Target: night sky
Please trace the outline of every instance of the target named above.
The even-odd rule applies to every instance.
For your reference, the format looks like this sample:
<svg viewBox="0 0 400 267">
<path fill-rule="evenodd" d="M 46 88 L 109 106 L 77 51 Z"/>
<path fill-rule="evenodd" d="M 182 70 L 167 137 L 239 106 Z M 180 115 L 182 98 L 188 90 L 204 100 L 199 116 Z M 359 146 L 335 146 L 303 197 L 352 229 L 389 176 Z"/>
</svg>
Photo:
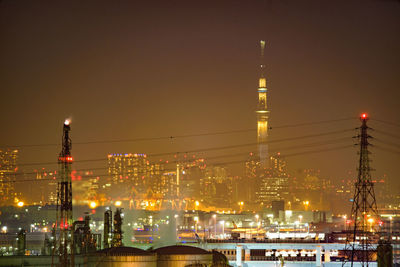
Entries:
<svg viewBox="0 0 400 267">
<path fill-rule="evenodd" d="M 400 2 L 387 0 L 363 1 L 94 1 L 4 1 L 0 1 L 0 79 L 1 97 L 0 114 L 0 145 L 60 144 L 63 120 L 68 117 L 72 118 L 72 143 L 103 140 L 114 140 L 198 134 L 256 128 L 256 110 L 259 69 L 259 40 L 267 40 L 266 59 L 271 117 L 270 140 L 355 128 L 361 125 L 357 117 L 362 112 L 370 113 L 369 125 L 373 128 L 399 137 L 399 127 L 373 120 L 385 121 L 400 125 L 400 74 Z M 321 169 L 321 176 L 333 179 L 347 177 L 349 171 L 355 172 L 357 161 L 357 147 L 315 154 L 301 154 L 306 151 L 353 144 L 354 131 L 328 136 L 270 144 L 271 151 L 282 150 L 282 155 L 300 153 L 287 159 L 289 170 L 295 174 L 299 168 Z M 107 153 L 141 153 L 182 152 L 204 148 L 251 143 L 256 142 L 256 131 L 166 140 L 100 144 L 73 145 L 72 154 L 76 160 L 106 158 Z M 399 139 L 377 131 L 372 134 L 377 140 L 371 142 L 387 149 L 371 148 L 375 176 L 388 175 L 389 182 L 398 181 Z M 59 146 L 20 147 L 19 163 L 44 162 L 57 161 Z M 237 149 L 203 153 L 198 156 L 230 155 L 255 151 L 254 145 Z M 284 148 L 325 141 L 334 143 L 329 146 L 284 150 Z M 348 118 L 352 119 L 322 124 L 284 128 L 279 126 Z M 106 167 L 105 161 L 74 165 L 76 168 Z M 245 157 L 217 159 L 222 162 L 238 161 Z M 232 174 L 241 175 L 239 166 L 232 166 Z M 39 166 L 24 166 L 20 170 L 31 171 Z M 346 137 L 348 141 L 337 143 L 331 141 Z M 398 146 L 389 146 L 378 141 L 394 143 Z M 56 165 L 42 167 L 57 169 Z"/>
</svg>

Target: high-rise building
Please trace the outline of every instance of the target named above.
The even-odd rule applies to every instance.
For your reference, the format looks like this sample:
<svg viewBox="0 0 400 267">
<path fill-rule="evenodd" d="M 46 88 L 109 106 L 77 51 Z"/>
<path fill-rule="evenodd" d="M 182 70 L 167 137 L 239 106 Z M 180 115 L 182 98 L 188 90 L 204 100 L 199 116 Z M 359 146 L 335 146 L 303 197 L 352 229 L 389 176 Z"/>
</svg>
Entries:
<svg viewBox="0 0 400 267">
<path fill-rule="evenodd" d="M 261 176 L 259 187 L 258 191 L 256 192 L 257 198 L 257 202 L 266 205 L 271 205 L 272 201 L 285 200 L 289 197 L 289 187 L 288 176 L 286 168 L 286 162 L 282 156 L 278 153 L 270 157 L 270 164 L 271 168 Z"/>
<path fill-rule="evenodd" d="M 164 185 L 166 185 L 164 177 L 164 165 L 162 161 L 150 165 L 150 172 L 148 173 L 149 177 L 148 176 L 150 190 L 153 198 L 160 199 L 165 197 L 166 195 L 170 196 L 171 190 L 168 190 L 168 195 L 164 191 Z"/>
<path fill-rule="evenodd" d="M 255 203 L 256 201 L 256 196 L 255 192 L 257 192 L 259 187 L 259 183 L 260 169 L 261 169 L 260 164 L 259 157 L 254 154 L 255 153 L 251 153 L 250 152 L 249 157 L 245 163 L 245 178 L 242 182 L 241 185 L 242 183 L 241 192 L 242 190 L 243 200 L 247 203 Z"/>
<path fill-rule="evenodd" d="M 111 183 L 115 185 L 116 184 L 124 184 L 126 189 L 133 192 L 133 197 L 140 198 L 139 195 L 145 194 L 150 186 L 149 175 L 151 171 L 151 166 L 146 154 L 108 154 L 108 172 L 111 177 Z"/>
<path fill-rule="evenodd" d="M 207 165 L 203 158 L 196 159 L 194 155 L 192 158 L 187 157 L 179 163 L 179 193 L 179 197 L 183 199 L 185 198 L 189 198 L 200 199 L 200 182 L 201 178 L 205 176 L 205 173 Z"/>
<path fill-rule="evenodd" d="M 233 191 L 233 178 L 228 176 L 226 167 L 218 166 L 207 166 L 205 174 L 200 180 L 200 193 L 201 199 L 205 201 L 205 203 L 218 207 L 228 206 L 231 204 Z"/>
<path fill-rule="evenodd" d="M 35 169 L 37 183 L 40 189 L 38 193 L 35 194 L 31 193 L 32 197 L 32 202 L 35 203 L 44 205 L 45 204 L 56 204 L 57 202 L 57 181 L 56 177 L 57 171 L 46 171 L 43 167 L 42 169 L 36 170 Z"/>
<path fill-rule="evenodd" d="M 8 149 L 6 150 L 0 150 L 0 201 L 1 205 L 9 205 L 13 203 L 15 195 L 14 184 L 16 178 L 17 166 L 17 162 L 18 150 L 12 150 Z"/>
<path fill-rule="evenodd" d="M 177 193 L 176 172 L 166 172 L 161 175 L 160 183 L 158 187 L 157 187 L 159 192 L 160 192 L 162 199 L 167 200 L 172 200 L 177 198 Z"/>
<path fill-rule="evenodd" d="M 111 177 L 108 182 L 102 187 L 108 189 L 108 194 L 112 197 L 129 197 L 134 199 L 141 200 L 152 198 L 159 199 L 165 195 L 162 185 L 165 181 L 163 180 L 164 168 L 164 162 L 151 163 L 146 154 L 108 154 L 108 172 Z M 116 191 L 118 191 L 118 195 L 114 195 Z"/>
<path fill-rule="evenodd" d="M 256 113 L 257 115 L 257 133 L 258 151 L 259 155 L 260 163 L 264 168 L 268 167 L 268 146 L 267 142 L 268 136 L 268 124 L 269 114 L 267 102 L 267 90 L 265 72 L 264 57 L 265 41 L 260 41 L 261 47 L 261 63 L 260 68 L 261 72 L 259 80 L 258 93 L 258 104 Z"/>
</svg>

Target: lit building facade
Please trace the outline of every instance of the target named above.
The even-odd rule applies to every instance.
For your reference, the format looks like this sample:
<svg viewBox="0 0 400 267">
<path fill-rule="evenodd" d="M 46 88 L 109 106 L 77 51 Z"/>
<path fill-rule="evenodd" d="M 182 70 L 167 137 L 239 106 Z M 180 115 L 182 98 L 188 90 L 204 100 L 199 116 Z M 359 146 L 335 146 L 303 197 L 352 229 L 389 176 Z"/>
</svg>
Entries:
<svg viewBox="0 0 400 267">
<path fill-rule="evenodd" d="M 0 150 L 0 203 L 3 205 L 8 205 L 13 203 L 15 195 L 14 184 L 16 177 L 16 173 L 18 169 L 17 164 L 18 150 L 12 150 L 9 149 L 5 150 Z"/>
<path fill-rule="evenodd" d="M 289 196 L 289 178 L 287 172 L 286 166 L 286 162 L 282 156 L 278 153 L 270 157 L 270 165 L 271 167 L 267 173 L 266 171 L 262 177 L 261 177 L 258 191 L 256 192 L 257 198 L 257 202 L 266 205 L 270 205 L 274 201 L 283 200 L 287 200 Z"/>
<path fill-rule="evenodd" d="M 232 202 L 233 188 L 233 178 L 228 175 L 226 167 L 220 166 L 208 166 L 205 175 L 201 178 L 200 183 L 200 191 L 201 199 L 205 201 L 208 204 L 217 207 L 229 206 Z"/>
<path fill-rule="evenodd" d="M 177 185 L 176 172 L 166 172 L 162 174 L 161 178 L 161 182 L 158 187 L 157 187 L 162 199 L 168 200 L 172 200 L 177 198 L 178 191 L 177 189 Z"/>
<path fill-rule="evenodd" d="M 194 155 L 191 159 L 187 158 L 184 160 L 180 161 L 179 166 L 179 196 L 181 199 L 190 198 L 198 199 L 201 197 L 200 194 L 201 191 L 200 180 L 205 176 L 207 164 L 203 158 L 196 159 Z"/>
<path fill-rule="evenodd" d="M 164 169 L 164 162 L 161 161 L 156 163 L 151 163 L 146 154 L 108 154 L 108 173 L 110 177 L 107 183 L 101 187 L 108 189 L 108 194 L 115 198 L 116 197 L 127 197 L 135 199 L 140 199 L 142 200 L 151 198 L 160 199 L 166 195 L 170 195 L 171 191 L 165 192 L 163 186 L 165 184 Z M 113 196 L 113 194 L 116 190 L 120 193 L 117 195 Z"/>
<path fill-rule="evenodd" d="M 38 184 L 40 189 L 38 193 L 39 194 L 31 194 L 32 196 L 32 202 L 35 204 L 48 204 L 52 205 L 57 203 L 57 185 L 58 183 L 56 177 L 57 171 L 46 171 L 43 167 L 42 169 L 36 170 L 35 169 L 37 184 Z"/>
<path fill-rule="evenodd" d="M 251 153 L 250 152 L 249 157 L 245 163 L 245 177 L 244 181 L 240 184 L 242 184 L 243 200 L 248 203 L 255 203 L 257 199 L 256 196 L 255 192 L 257 192 L 259 187 L 259 179 L 261 166 L 260 165 L 259 157 L 254 154 L 255 153 Z"/>
<path fill-rule="evenodd" d="M 110 181 L 112 185 L 123 184 L 126 190 L 128 190 L 132 197 L 137 198 L 141 198 L 140 194 L 141 195 L 145 194 L 149 188 L 151 184 L 149 179 L 151 172 L 151 165 L 148 159 L 146 154 L 108 154 L 108 173 L 111 177 L 111 181 Z"/>
</svg>

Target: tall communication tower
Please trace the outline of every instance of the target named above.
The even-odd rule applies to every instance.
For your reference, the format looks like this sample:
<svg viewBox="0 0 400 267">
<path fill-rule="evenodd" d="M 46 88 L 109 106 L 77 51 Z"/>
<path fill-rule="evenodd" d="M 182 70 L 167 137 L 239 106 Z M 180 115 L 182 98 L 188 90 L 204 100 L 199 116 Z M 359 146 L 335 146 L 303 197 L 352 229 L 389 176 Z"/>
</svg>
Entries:
<svg viewBox="0 0 400 267">
<path fill-rule="evenodd" d="M 267 143 L 268 133 L 268 124 L 269 112 L 267 109 L 267 92 L 265 72 L 264 55 L 265 41 L 260 41 L 261 52 L 260 61 L 261 61 L 260 68 L 260 74 L 258 92 L 258 104 L 256 114 L 257 112 L 257 135 L 258 149 L 260 161 L 261 166 L 265 168 L 268 167 L 268 147 Z"/>
<path fill-rule="evenodd" d="M 359 129 L 359 133 L 356 137 L 358 138 L 360 147 L 359 156 L 358 176 L 356 181 L 351 214 L 351 222 L 352 230 L 348 234 L 345 247 L 346 259 L 343 264 L 344 267 L 348 261 L 353 267 L 353 263 L 357 261 L 362 266 L 369 266 L 369 262 L 371 262 L 375 250 L 373 245 L 371 245 L 379 225 L 379 221 L 373 183 L 372 183 L 370 171 L 371 172 L 368 146 L 370 145 L 368 141 L 371 137 L 368 133 L 369 128 L 367 125 L 368 116 L 364 113 L 360 118 L 362 124 Z"/>
<path fill-rule="evenodd" d="M 59 262 L 60 266 L 73 266 L 74 264 L 72 252 L 72 233 L 71 229 L 72 225 L 72 194 L 71 171 L 71 167 L 73 160 L 71 153 L 72 143 L 69 135 L 70 129 L 70 121 L 66 119 L 63 126 L 62 149 L 58 159 L 60 170 L 60 181 L 58 185 L 57 215 L 57 219 L 60 231 L 58 244 Z"/>
</svg>

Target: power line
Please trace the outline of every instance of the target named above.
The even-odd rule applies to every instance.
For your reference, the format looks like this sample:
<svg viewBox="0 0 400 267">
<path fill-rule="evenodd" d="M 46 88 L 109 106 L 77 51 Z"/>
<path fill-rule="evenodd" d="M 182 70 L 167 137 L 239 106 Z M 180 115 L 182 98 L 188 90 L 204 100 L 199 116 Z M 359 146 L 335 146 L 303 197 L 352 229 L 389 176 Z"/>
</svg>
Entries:
<svg viewBox="0 0 400 267">
<path fill-rule="evenodd" d="M 397 154 L 399 155 L 400 153 L 400 151 L 398 151 L 388 148 L 380 146 L 378 146 L 374 145 L 373 148 L 378 148 L 376 149 L 392 153 Z"/>
<path fill-rule="evenodd" d="M 128 139 L 103 140 L 94 141 L 74 142 L 74 145 L 86 145 L 95 144 L 118 143 L 134 142 L 149 141 L 168 140 L 172 140 L 182 138 L 200 137 L 207 136 L 219 135 L 234 134 L 248 132 L 254 132 L 258 129 L 254 128 L 249 129 L 243 129 L 227 131 L 212 132 L 208 133 L 193 134 L 169 136 L 153 137 L 147 137 Z M 347 118 L 338 119 L 319 121 L 313 122 L 309 122 L 271 127 L 271 129 L 276 129 L 296 127 L 337 122 L 342 121 L 354 119 L 356 117 L 349 117 Z M 32 144 L 10 145 L 0 145 L 0 148 L 19 148 L 40 147 L 59 146 L 62 144 L 54 143 L 49 143 L 45 144 Z"/>
<path fill-rule="evenodd" d="M 389 141 L 385 141 L 378 139 L 374 138 L 373 140 L 381 143 L 386 145 L 393 146 L 400 148 L 400 144 L 394 143 Z"/>
<path fill-rule="evenodd" d="M 146 141 L 169 140 L 173 140 L 179 138 L 185 138 L 196 137 L 216 135 L 220 135 L 240 133 L 247 132 L 256 131 L 256 129 L 243 129 L 241 130 L 237 130 L 218 132 L 205 133 L 197 134 L 179 135 L 173 136 L 151 137 L 147 137 L 131 139 L 125 139 L 105 140 L 91 141 L 79 142 L 75 142 L 72 144 L 77 145 L 101 144 L 110 143 L 118 143 L 135 142 Z M 59 146 L 60 144 L 49 143 L 47 144 L 33 144 L 11 145 L 1 145 L 0 147 L 16 148 L 29 147 L 38 147 L 55 146 Z"/>
<path fill-rule="evenodd" d="M 380 133 L 387 136 L 398 139 L 400 139 L 400 136 L 393 134 L 382 131 L 383 130 L 374 129 L 375 132 Z"/>
<path fill-rule="evenodd" d="M 373 118 L 373 121 L 375 121 L 385 124 L 393 126 L 400 127 L 400 124 L 396 123 L 383 120 Z"/>
<path fill-rule="evenodd" d="M 331 148 L 321 149 L 302 152 L 283 155 L 284 158 L 310 154 L 312 154 L 331 151 L 340 150 L 347 148 L 354 147 L 353 145 L 347 145 L 343 146 L 339 146 Z M 4 181 L 0 183 L 6 183 L 27 182 L 32 182 L 53 181 L 57 181 L 60 179 L 56 178 L 57 179 L 51 178 L 47 178 L 43 179 L 25 179 L 21 180 L 9 181 L 6 182 Z M 238 161 L 218 162 L 213 162 L 207 163 L 214 166 L 225 165 L 230 165 L 234 164 L 243 163 L 247 161 L 248 160 L 236 160 Z M 81 177 L 86 179 L 89 178 L 94 178 L 102 176 L 111 176 L 111 174 L 107 173 L 104 174 L 88 175 Z M 172 168 L 166 169 L 161 170 L 162 172 L 175 171 L 176 167 Z M 94 169 L 90 169 L 90 171 L 95 170 L 100 170 L 109 169 L 107 168 L 92 168 Z M 86 171 L 89 169 L 82 169 L 80 170 L 74 170 L 77 171 Z M 28 174 L 36 174 L 35 172 L 33 173 L 24 173 L 25 175 Z M 221 156 L 216 156 L 215 158 L 219 157 L 223 157 Z"/>
<path fill-rule="evenodd" d="M 154 157 L 169 156 L 177 154 L 187 154 L 199 152 L 203 152 L 217 150 L 223 150 L 236 148 L 243 147 L 254 146 L 260 144 L 256 142 L 254 143 L 249 143 L 236 145 L 224 146 L 212 147 L 200 149 L 189 150 L 178 152 L 168 152 L 152 154 L 147 155 L 148 158 Z M 352 131 L 355 129 L 344 129 L 346 130 L 341 130 L 321 133 L 287 138 L 272 140 L 266 142 L 267 144 L 298 140 L 301 139 L 305 139 L 323 136 L 332 135 Z M 43 163 L 39 162 L 31 163 L 20 164 L 17 166 L 26 166 L 43 165 L 47 165 L 58 164 L 58 162 L 47 162 Z M 73 161 L 78 163 L 83 162 L 105 161 L 108 159 L 103 158 L 99 159 L 93 159 L 79 160 Z"/>
<path fill-rule="evenodd" d="M 334 144 L 340 142 L 352 140 L 349 138 L 340 138 L 338 139 L 328 140 L 324 142 L 316 142 L 300 145 L 281 148 L 270 151 L 270 152 L 274 153 L 283 151 L 288 150 L 298 149 L 316 146 L 327 145 Z M 244 154 L 242 151 L 241 153 L 233 154 L 226 154 L 217 156 L 207 157 L 207 160 L 213 159 L 230 157 L 243 156 Z M 167 161 L 169 162 L 167 163 L 162 163 L 165 164 L 175 164 L 183 161 L 178 159 L 178 160 Z M 35 174 L 38 172 L 31 172 L 27 173 L 17 173 L 13 175 L 17 175 Z M 102 170 L 107 169 L 109 168 L 103 167 L 99 167 L 97 168 L 92 168 L 89 170 Z M 76 169 L 72 171 L 85 171 L 88 169 L 86 168 L 84 169 Z M 97 159 L 95 160 L 84 160 L 87 161 L 97 161 Z M 250 151 L 244 153 L 247 153 L 245 154 L 252 152 Z M 104 161 L 108 159 L 100 159 Z"/>
<path fill-rule="evenodd" d="M 331 120 L 327 120 L 312 122 L 307 122 L 303 123 L 286 125 L 282 125 L 274 127 L 270 127 L 270 129 L 275 129 L 288 128 L 306 126 L 319 124 L 323 124 L 336 122 L 345 121 L 349 120 L 358 119 L 357 117 L 349 117 L 345 118 Z"/>
</svg>

